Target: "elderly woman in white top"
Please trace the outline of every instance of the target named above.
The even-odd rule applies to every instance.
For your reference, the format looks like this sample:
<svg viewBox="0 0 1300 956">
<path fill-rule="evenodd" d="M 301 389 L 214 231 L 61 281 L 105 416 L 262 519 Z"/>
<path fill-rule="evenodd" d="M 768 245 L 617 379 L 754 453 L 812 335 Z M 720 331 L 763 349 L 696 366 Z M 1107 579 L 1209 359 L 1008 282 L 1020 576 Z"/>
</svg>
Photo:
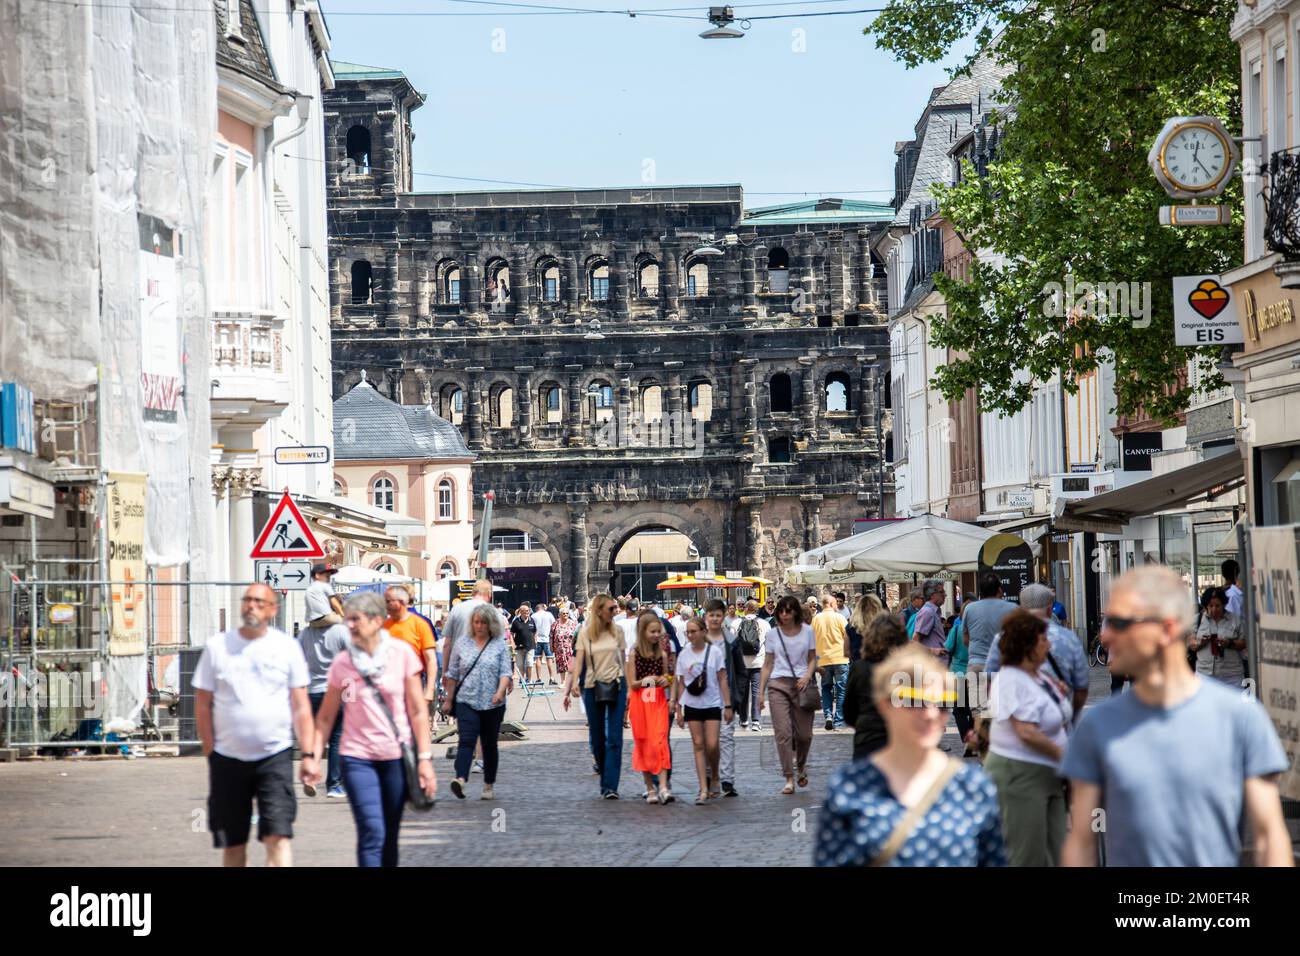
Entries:
<svg viewBox="0 0 1300 956">
<path fill-rule="evenodd" d="M 1046 621 L 1023 609 L 1011 612 L 1002 622 L 999 641 L 1003 667 L 996 673 L 990 692 L 991 725 L 989 753 L 984 768 L 997 786 L 1004 835 L 1012 866 L 1057 866 L 1065 836 L 1066 810 L 1062 781 L 1057 770 L 1065 752 L 1073 711 L 1069 691 L 1043 665 L 1050 650 Z"/>
<path fill-rule="evenodd" d="M 1196 672 L 1204 676 L 1212 677 L 1239 689 L 1244 676 L 1243 652 L 1247 647 L 1240 617 L 1226 612 L 1227 596 L 1222 588 L 1213 588 L 1206 594 L 1203 614 L 1195 635 L 1189 639 L 1189 648 L 1196 653 Z"/>
</svg>

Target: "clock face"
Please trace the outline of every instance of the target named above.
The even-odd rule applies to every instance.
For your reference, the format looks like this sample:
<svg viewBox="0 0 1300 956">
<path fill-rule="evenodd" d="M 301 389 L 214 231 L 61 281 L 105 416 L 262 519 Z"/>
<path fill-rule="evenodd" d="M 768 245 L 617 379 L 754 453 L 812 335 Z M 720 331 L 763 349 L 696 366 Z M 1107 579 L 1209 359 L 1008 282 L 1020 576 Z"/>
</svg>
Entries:
<svg viewBox="0 0 1300 956">
<path fill-rule="evenodd" d="M 1160 159 L 1166 174 L 1178 187 L 1190 191 L 1211 189 L 1222 177 L 1229 160 L 1229 154 L 1225 142 L 1211 129 L 1197 125 L 1189 125 L 1176 130 L 1166 143 Z"/>
</svg>

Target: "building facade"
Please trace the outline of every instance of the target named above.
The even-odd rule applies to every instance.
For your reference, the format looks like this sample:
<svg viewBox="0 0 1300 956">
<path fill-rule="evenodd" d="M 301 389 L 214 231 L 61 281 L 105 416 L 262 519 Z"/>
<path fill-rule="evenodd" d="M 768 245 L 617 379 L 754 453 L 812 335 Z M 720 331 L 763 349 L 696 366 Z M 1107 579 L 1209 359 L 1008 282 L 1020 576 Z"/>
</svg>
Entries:
<svg viewBox="0 0 1300 956">
<path fill-rule="evenodd" d="M 893 490 L 882 464 L 884 370 L 888 355 L 870 244 L 892 210 L 875 204 L 830 200 L 745 211 L 739 186 L 469 193 L 418 193 L 411 190 L 411 114 L 424 100 L 399 71 L 337 63 L 326 120 L 336 394 L 346 393 L 365 373 L 380 393 L 404 404 L 425 404 L 462 429 L 476 462 L 476 485 L 496 493 L 492 533 L 514 532 L 550 558 L 545 591 L 580 598 L 611 587 L 619 549 L 641 530 L 680 532 L 718 567 L 778 578 L 796 552 L 850 533 L 855 518 L 879 515 Z"/>
</svg>

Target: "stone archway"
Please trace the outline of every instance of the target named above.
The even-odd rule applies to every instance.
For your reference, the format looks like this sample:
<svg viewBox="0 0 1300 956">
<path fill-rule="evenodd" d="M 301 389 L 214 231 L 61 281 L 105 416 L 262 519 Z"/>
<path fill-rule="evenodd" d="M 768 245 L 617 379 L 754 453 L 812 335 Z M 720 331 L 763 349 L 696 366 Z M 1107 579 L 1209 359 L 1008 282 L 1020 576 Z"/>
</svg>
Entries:
<svg viewBox="0 0 1300 956">
<path fill-rule="evenodd" d="M 711 533 L 702 525 L 672 513 L 655 510 L 635 513 L 624 517 L 602 533 L 596 559 L 589 572 L 591 593 L 596 593 L 607 589 L 615 569 L 615 559 L 623 545 L 640 531 L 657 528 L 668 528 L 687 537 L 702 554 L 719 554 L 722 546 L 722 536 L 720 528 Z"/>
<path fill-rule="evenodd" d="M 494 511 L 492 522 L 492 534 L 515 530 L 525 532 L 542 546 L 550 562 L 550 570 L 548 574 L 548 595 L 551 600 L 557 597 L 563 585 L 563 574 L 564 562 L 560 551 L 555 544 L 551 535 L 539 525 L 510 509 Z M 481 520 L 481 514 L 477 516 Z"/>
</svg>

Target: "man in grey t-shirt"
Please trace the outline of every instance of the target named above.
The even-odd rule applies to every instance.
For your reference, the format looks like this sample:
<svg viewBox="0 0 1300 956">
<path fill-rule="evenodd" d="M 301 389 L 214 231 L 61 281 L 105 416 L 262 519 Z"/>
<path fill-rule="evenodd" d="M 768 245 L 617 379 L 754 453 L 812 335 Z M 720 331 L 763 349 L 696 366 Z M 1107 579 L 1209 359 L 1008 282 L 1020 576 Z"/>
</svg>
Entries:
<svg viewBox="0 0 1300 956">
<path fill-rule="evenodd" d="M 313 582 L 305 593 L 307 620 L 313 623 L 301 630 L 298 637 L 308 668 L 308 692 L 313 718 L 318 711 L 327 691 L 327 674 L 336 654 L 346 647 L 349 635 L 347 627 L 341 623 L 341 606 L 330 584 L 330 579 L 339 569 L 327 564 L 315 564 L 312 569 Z M 327 796 L 340 799 L 346 795 L 342 785 L 340 756 L 338 750 L 342 725 L 342 708 L 336 717 L 328 742 L 329 749 L 326 779 Z M 303 785 L 306 796 L 316 796 L 315 786 Z"/>
<path fill-rule="evenodd" d="M 996 574 L 988 571 L 979 581 L 979 600 L 969 604 L 963 610 L 962 615 L 964 639 L 969 647 L 969 670 L 978 672 L 983 671 L 992 642 L 1000 630 L 1002 621 L 1007 615 L 1016 609 L 1016 605 L 1003 599 L 1003 588 Z"/>
<path fill-rule="evenodd" d="M 1196 612 L 1183 579 L 1169 568 L 1147 564 L 1116 579 L 1108 599 L 1101 638 L 1109 650 L 1109 670 L 1132 678 L 1133 688 L 1088 709 L 1071 740 L 1061 770 L 1072 783 L 1071 827 L 1062 852 L 1063 865 L 1096 865 L 1096 832 L 1104 832 L 1108 866 L 1232 867 L 1240 863 L 1239 823 L 1244 813 L 1255 839 L 1255 865 L 1292 866 L 1292 847 L 1281 808 L 1278 777 L 1290 764 L 1264 708 L 1255 699 L 1195 674 L 1187 663 L 1186 643 Z"/>
</svg>

